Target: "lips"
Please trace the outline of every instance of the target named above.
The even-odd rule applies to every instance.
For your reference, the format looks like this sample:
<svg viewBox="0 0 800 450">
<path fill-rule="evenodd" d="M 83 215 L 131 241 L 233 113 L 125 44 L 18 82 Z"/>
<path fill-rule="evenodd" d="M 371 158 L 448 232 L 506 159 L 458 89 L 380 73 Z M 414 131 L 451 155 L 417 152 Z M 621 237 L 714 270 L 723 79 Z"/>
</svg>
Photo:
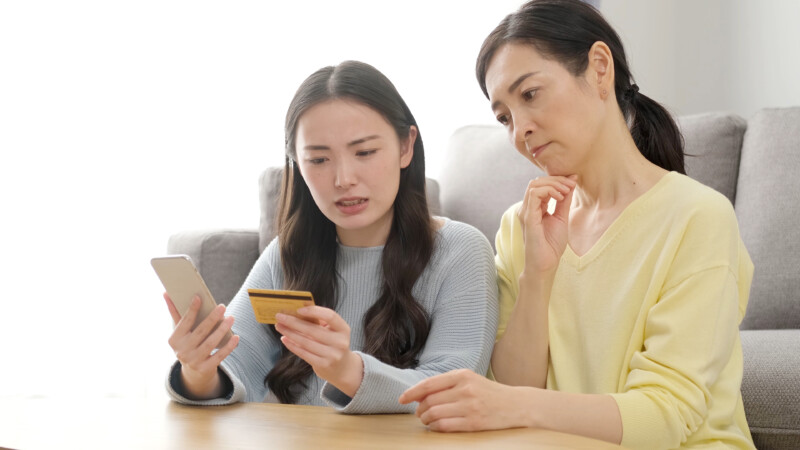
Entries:
<svg viewBox="0 0 800 450">
<path fill-rule="evenodd" d="M 548 147 L 550 143 L 549 142 L 547 143 L 531 149 L 530 152 L 533 158 L 536 158 L 542 151 Z"/>
<path fill-rule="evenodd" d="M 356 198 L 358 199 L 354 199 L 340 200 L 336 202 L 338 206 L 339 205 L 347 207 L 354 206 L 365 202 L 368 199 L 362 198 Z"/>
<path fill-rule="evenodd" d="M 342 198 L 336 201 L 335 204 L 339 211 L 344 214 L 349 215 L 354 215 L 359 213 L 363 211 L 367 208 L 369 200 L 367 198 L 357 197 L 352 197 L 348 198 Z"/>
</svg>

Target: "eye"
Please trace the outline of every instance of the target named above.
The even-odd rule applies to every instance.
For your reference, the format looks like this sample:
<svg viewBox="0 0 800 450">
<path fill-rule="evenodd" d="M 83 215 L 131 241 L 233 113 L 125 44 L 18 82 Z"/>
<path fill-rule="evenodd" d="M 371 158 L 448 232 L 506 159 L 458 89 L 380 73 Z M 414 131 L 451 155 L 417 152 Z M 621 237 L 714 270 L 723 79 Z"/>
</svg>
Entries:
<svg viewBox="0 0 800 450">
<path fill-rule="evenodd" d="M 496 117 L 496 120 L 504 126 L 507 126 L 509 122 L 509 120 L 507 116 L 505 115 L 500 115 Z"/>
<path fill-rule="evenodd" d="M 368 156 L 373 154 L 377 152 L 377 149 L 371 149 L 369 150 L 365 150 L 357 151 L 356 154 L 358 156 Z"/>
<path fill-rule="evenodd" d="M 526 91 L 522 92 L 522 97 L 527 101 L 532 101 L 537 91 L 537 89 L 531 89 Z"/>
<path fill-rule="evenodd" d="M 307 159 L 306 161 L 312 165 L 319 165 L 323 163 L 328 159 L 326 158 L 315 158 L 311 159 Z"/>
</svg>

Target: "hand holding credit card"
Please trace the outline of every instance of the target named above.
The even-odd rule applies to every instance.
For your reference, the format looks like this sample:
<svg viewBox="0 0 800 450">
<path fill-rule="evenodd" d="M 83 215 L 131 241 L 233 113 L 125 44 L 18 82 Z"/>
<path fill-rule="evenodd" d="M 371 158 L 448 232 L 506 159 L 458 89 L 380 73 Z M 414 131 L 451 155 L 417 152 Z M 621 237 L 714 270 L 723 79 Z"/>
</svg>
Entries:
<svg viewBox="0 0 800 450">
<path fill-rule="evenodd" d="M 276 324 L 275 314 L 282 313 L 297 316 L 297 309 L 307 306 L 314 306 L 313 296 L 310 292 L 304 291 L 276 290 L 254 289 L 248 289 L 248 292 L 255 316 L 256 320 L 261 323 L 268 324 Z"/>
</svg>

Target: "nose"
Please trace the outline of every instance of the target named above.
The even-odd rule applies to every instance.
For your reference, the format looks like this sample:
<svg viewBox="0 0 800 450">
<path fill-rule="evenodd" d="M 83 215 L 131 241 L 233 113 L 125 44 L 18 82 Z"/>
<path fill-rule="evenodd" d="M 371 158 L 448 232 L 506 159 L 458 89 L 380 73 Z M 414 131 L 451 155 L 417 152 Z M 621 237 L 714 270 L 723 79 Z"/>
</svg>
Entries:
<svg viewBox="0 0 800 450">
<path fill-rule="evenodd" d="M 515 144 L 520 145 L 526 145 L 528 138 L 535 132 L 535 125 L 531 119 L 523 114 L 512 115 L 513 119 L 513 129 Z"/>
<path fill-rule="evenodd" d="M 353 163 L 346 160 L 340 160 L 336 166 L 335 187 L 339 189 L 347 189 L 357 183 L 357 178 L 353 164 Z"/>
</svg>

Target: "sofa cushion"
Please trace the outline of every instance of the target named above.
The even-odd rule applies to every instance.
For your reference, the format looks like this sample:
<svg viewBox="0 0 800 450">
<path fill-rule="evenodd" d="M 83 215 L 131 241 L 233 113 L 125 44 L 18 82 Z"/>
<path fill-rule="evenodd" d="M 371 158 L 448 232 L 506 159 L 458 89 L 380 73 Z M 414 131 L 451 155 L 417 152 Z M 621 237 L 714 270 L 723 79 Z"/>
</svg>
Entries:
<svg viewBox="0 0 800 450">
<path fill-rule="evenodd" d="M 800 330 L 743 330 L 741 334 L 742 348 L 745 363 L 742 384 L 742 396 L 748 422 L 756 447 L 760 449 L 800 449 Z"/>
<path fill-rule="evenodd" d="M 441 173 L 437 177 L 441 182 L 441 201 L 443 214 L 453 219 L 471 224 L 483 232 L 493 245 L 502 214 L 509 206 L 522 200 L 527 185 L 530 180 L 545 174 L 541 170 L 519 154 L 509 141 L 507 133 L 503 127 L 487 125 L 472 125 L 458 129 L 450 138 Z"/>
<path fill-rule="evenodd" d="M 677 121 L 685 140 L 685 166 L 687 174 L 694 179 L 713 188 L 723 194 L 734 204 L 739 168 L 740 151 L 744 134 L 747 124 L 744 119 L 736 115 L 721 113 L 706 113 L 702 114 L 679 117 Z"/>
<path fill-rule="evenodd" d="M 797 198 L 800 188 L 800 107 L 761 110 L 750 119 L 744 138 L 735 206 L 742 237 L 754 263 L 755 269 L 748 309 L 742 325 L 742 329 L 787 328 L 800 328 L 800 219 L 800 209 L 797 203 Z"/>
<path fill-rule="evenodd" d="M 283 167 L 269 167 L 263 171 L 259 179 L 260 216 L 259 237 L 259 253 L 262 252 L 277 234 L 277 212 L 282 182 Z M 437 215 L 441 214 L 441 209 L 439 199 L 439 186 L 437 181 L 429 178 L 426 181 L 426 192 L 430 214 Z"/>
</svg>

